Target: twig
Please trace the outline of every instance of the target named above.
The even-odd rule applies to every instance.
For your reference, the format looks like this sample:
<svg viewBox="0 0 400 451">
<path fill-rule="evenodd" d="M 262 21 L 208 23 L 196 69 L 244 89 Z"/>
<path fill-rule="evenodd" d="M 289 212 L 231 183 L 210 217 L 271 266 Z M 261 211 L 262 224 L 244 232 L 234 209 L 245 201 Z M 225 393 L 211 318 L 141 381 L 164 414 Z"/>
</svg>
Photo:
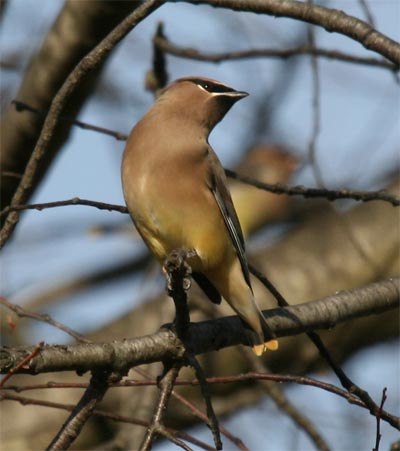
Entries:
<svg viewBox="0 0 400 451">
<path fill-rule="evenodd" d="M 212 405 L 211 396 L 205 374 L 204 373 L 199 363 L 193 354 L 187 354 L 187 359 L 190 365 L 194 368 L 196 376 L 199 381 L 200 386 L 202 395 L 205 401 L 209 427 L 210 427 L 213 437 L 215 446 L 217 450 L 222 450 L 222 444 L 218 420 Z"/>
<path fill-rule="evenodd" d="M 376 191 L 366 191 L 345 189 L 337 190 L 332 190 L 317 188 L 310 188 L 302 186 L 291 186 L 281 183 L 271 184 L 263 182 L 248 176 L 241 175 L 229 169 L 225 169 L 225 173 L 229 177 L 258 188 L 264 190 L 277 194 L 298 195 L 308 198 L 325 198 L 330 201 L 341 199 L 349 199 L 366 202 L 377 200 L 388 202 L 395 206 L 400 206 L 400 198 L 384 190 Z M 116 205 L 76 198 L 68 200 L 46 203 L 10 206 L 6 207 L 0 213 L 0 217 L 12 211 L 19 211 L 27 209 L 34 209 L 41 210 L 60 206 L 71 205 L 86 205 L 111 211 L 118 211 L 122 213 L 127 213 L 127 207 Z M 109 130 L 95 125 L 84 123 L 85 128 L 93 130 L 100 133 L 104 133 L 119 136 L 125 136 L 121 132 Z M 22 178 L 21 174 L 7 173 L 5 175 Z M 34 112 L 35 109 L 27 104 L 28 110 Z M 73 122 L 72 118 L 63 117 L 63 119 Z"/>
<path fill-rule="evenodd" d="M 0 393 L 0 400 L 5 401 L 15 401 L 20 403 L 23 405 L 31 405 L 40 406 L 59 409 L 69 411 L 71 412 L 75 407 L 75 405 L 59 403 L 29 398 L 6 393 L 4 391 Z M 160 429 L 159 434 L 169 440 L 170 440 L 171 435 L 178 438 L 181 438 L 207 451 L 216 451 L 214 448 L 188 434 L 187 433 L 170 428 L 166 428 L 165 431 Z M 108 419 L 117 422 L 127 423 L 144 427 L 148 427 L 150 423 L 139 419 L 120 415 L 96 409 L 95 409 L 92 414 L 97 417 Z"/>
<path fill-rule="evenodd" d="M 165 2 L 161 0 L 148 0 L 139 6 L 116 27 L 90 52 L 82 59 L 68 77 L 54 98 L 44 124 L 39 138 L 27 165 L 22 179 L 12 199 L 11 204 L 13 206 L 25 204 L 31 192 L 34 185 L 37 172 L 45 155 L 62 111 L 70 96 L 85 78 L 92 71 L 100 65 L 104 58 L 123 38 L 123 37 L 145 18 Z M 19 219 L 19 213 L 16 211 L 11 211 L 7 216 L 3 227 L 0 232 L 0 247 L 4 246 L 11 235 Z"/>
<path fill-rule="evenodd" d="M 330 451 L 330 448 L 325 440 L 319 432 L 313 422 L 307 418 L 305 414 L 300 411 L 286 396 L 280 386 L 267 379 L 260 379 L 267 394 L 275 403 L 280 410 L 293 420 L 297 427 L 304 431 L 304 432 L 314 444 L 317 449 L 321 451 Z M 253 371 L 259 374 L 269 370 L 264 361 L 255 356 L 255 354 L 248 349 L 242 349 L 242 353 L 248 361 Z"/>
<path fill-rule="evenodd" d="M 253 372 L 231 376 L 212 377 L 207 378 L 207 384 L 225 384 L 234 382 L 258 380 L 263 381 L 273 381 L 279 383 L 293 383 L 318 388 L 338 396 L 346 400 L 351 404 L 368 409 L 364 402 L 352 394 L 331 384 L 308 377 L 300 376 L 276 374 L 269 374 Z M 0 396 L 0 400 L 15 400 L 24 404 L 31 404 L 59 408 L 65 408 L 72 410 L 74 406 L 65 406 L 64 404 L 50 403 L 29 398 L 21 397 L 7 393 L 7 391 L 13 390 L 18 392 L 26 390 L 30 390 L 50 388 L 88 388 L 88 383 L 61 383 L 49 382 L 45 384 L 38 384 L 24 387 L 8 386 L 3 388 Z M 116 388 L 131 387 L 147 385 L 155 385 L 158 383 L 154 381 L 125 380 L 117 383 L 110 384 L 110 387 Z M 390 414 L 382 409 L 380 413 L 380 418 L 390 424 L 397 429 L 400 429 L 400 419 Z M 148 423 L 139 420 L 122 418 L 119 415 L 118 418 L 111 417 L 116 421 L 129 422 L 147 427 Z M 199 385 L 200 383 L 198 379 L 189 380 L 183 379 L 176 379 L 175 385 Z M 221 426 L 221 431 L 227 436 Z"/>
<path fill-rule="evenodd" d="M 282 183 L 270 184 L 262 182 L 250 177 L 238 174 L 234 171 L 228 169 L 224 169 L 228 177 L 241 181 L 257 188 L 262 189 L 277 194 L 300 195 L 306 198 L 324 198 L 330 201 L 341 199 L 349 199 L 366 202 L 378 200 L 389 202 L 394 206 L 400 206 L 400 197 L 392 194 L 385 190 L 375 191 L 367 191 L 343 189 L 339 190 L 332 190 L 317 188 L 310 188 L 299 185 L 297 186 L 290 186 Z"/>
<path fill-rule="evenodd" d="M 50 315 L 46 314 L 40 314 L 33 312 L 28 311 L 23 308 L 19 305 L 8 302 L 4 297 L 0 297 L 0 304 L 3 305 L 14 312 L 17 316 L 22 318 L 24 317 L 34 319 L 38 321 L 44 322 L 51 325 L 73 337 L 78 341 L 84 343 L 89 343 L 90 341 L 82 335 L 78 333 L 72 329 L 53 319 Z"/>
<path fill-rule="evenodd" d="M 239 175 L 233 171 L 226 169 L 228 177 L 238 180 L 255 187 L 272 193 L 289 195 L 293 196 L 298 195 L 307 198 L 323 198 L 332 201 L 340 199 L 348 199 L 365 202 L 376 201 L 382 201 L 387 202 L 395 206 L 400 206 L 400 199 L 399 197 L 384 190 L 376 191 L 366 191 L 342 189 L 340 190 L 332 190 L 317 188 L 309 188 L 302 186 L 290 186 L 282 183 L 270 184 L 259 181 L 251 177 Z M 36 210 L 41 211 L 50 208 L 78 205 L 89 206 L 97 208 L 101 210 L 115 211 L 121 213 L 127 214 L 128 210 L 126 206 L 112 204 L 75 197 L 75 198 L 65 200 L 43 203 L 30 204 L 13 206 L 8 206 L 0 212 L 0 217 L 13 211 L 32 210 Z"/>
<path fill-rule="evenodd" d="M 376 439 L 375 446 L 372 451 L 379 451 L 379 447 L 381 438 L 382 436 L 380 431 L 381 415 L 383 408 L 385 402 L 387 398 L 386 391 L 387 393 L 387 388 L 385 387 L 382 392 L 381 402 L 380 405 L 378 414 L 376 416 Z"/>
<path fill-rule="evenodd" d="M 370 396 L 368 392 L 362 389 L 357 385 L 346 375 L 341 367 L 334 359 L 323 343 L 323 342 L 319 335 L 313 330 L 305 332 L 318 350 L 321 356 L 328 364 L 337 376 L 343 387 L 363 401 L 368 408 L 371 414 L 376 417 L 380 415 L 380 411 L 379 407 Z M 265 286 L 269 291 L 272 284 L 265 275 L 263 275 L 251 265 L 249 265 L 250 272 L 258 278 Z M 271 294 L 278 293 L 278 296 L 275 296 L 280 306 L 290 306 L 284 298 L 274 286 Z M 397 428 L 400 428 L 400 421 L 398 421 Z"/>
<path fill-rule="evenodd" d="M 179 364 L 174 364 L 169 367 L 165 367 L 164 372 L 159 382 L 160 394 L 158 403 L 150 425 L 147 429 L 145 436 L 140 448 L 140 451 L 150 451 L 155 437 L 160 431 L 165 429 L 162 423 L 167 405 L 173 389 L 174 383 L 180 370 L 182 363 Z"/>
<path fill-rule="evenodd" d="M 24 317 L 34 319 L 38 321 L 44 322 L 66 333 L 74 338 L 78 341 L 84 343 L 89 343 L 90 341 L 82 335 L 65 325 L 53 319 L 50 315 L 46 314 L 40 314 L 33 312 L 28 311 L 16 304 L 11 303 L 4 298 L 0 296 L 0 304 L 3 305 L 15 313 L 19 317 L 23 318 Z"/>
<path fill-rule="evenodd" d="M 320 132 L 320 119 L 321 115 L 320 94 L 320 81 L 318 61 L 317 57 L 311 53 L 310 58 L 310 62 L 312 77 L 312 124 L 313 122 L 312 129 L 308 147 L 308 157 L 318 188 L 324 188 L 324 183 L 319 163 L 316 156 L 317 148 L 317 142 Z M 314 25 L 308 25 L 307 32 L 308 43 L 310 47 L 315 47 L 315 42 Z M 312 7 L 314 5 L 313 0 L 308 0 L 308 4 Z"/>
<path fill-rule="evenodd" d="M 370 8 L 367 3 L 366 0 L 359 0 L 360 5 L 364 13 L 368 23 L 372 26 L 371 27 L 375 28 L 375 22 L 371 11 Z"/>
<path fill-rule="evenodd" d="M 272 381 L 278 383 L 293 383 L 318 388 L 346 399 L 350 404 L 354 404 L 360 407 L 367 408 L 363 402 L 350 393 L 331 384 L 320 381 L 309 377 L 289 375 L 260 373 L 258 372 L 250 372 L 231 376 L 207 377 L 207 384 L 224 384 L 247 381 L 255 381 L 259 380 Z M 68 383 L 48 382 L 41 384 L 34 384 L 27 386 L 10 386 L 3 387 L 3 390 L 20 392 L 30 390 L 60 388 L 67 388 L 86 389 L 89 383 Z M 153 380 L 138 381 L 136 380 L 127 379 L 116 383 L 110 384 L 110 388 L 122 388 L 131 387 L 154 386 L 158 383 Z M 200 384 L 199 379 L 176 379 L 175 386 L 186 386 L 188 385 L 195 386 Z M 135 371 L 140 371 L 136 367 Z"/>
<path fill-rule="evenodd" d="M 101 401 L 106 392 L 109 387 L 108 379 L 111 374 L 107 371 L 94 371 L 90 383 L 87 389 L 79 402 L 73 409 L 67 420 L 65 422 L 50 444 L 46 449 L 46 451 L 51 451 L 66 450 L 79 435 L 83 427 L 92 414 L 95 407 L 99 401 Z"/>
<path fill-rule="evenodd" d="M 146 89 L 153 93 L 156 97 L 162 88 L 166 86 L 168 79 L 168 74 L 166 68 L 166 60 L 165 56 L 164 51 L 161 47 L 157 45 L 157 39 L 164 39 L 163 27 L 163 23 L 159 22 L 157 26 L 155 35 L 153 39 L 153 55 L 152 68 L 148 71 L 146 75 L 145 82 Z"/>
<path fill-rule="evenodd" d="M 40 350 L 42 349 L 44 345 L 44 341 L 43 341 L 38 344 L 38 345 L 27 357 L 22 360 L 13 368 L 12 368 L 0 382 L 0 389 L 2 389 L 3 388 L 5 383 L 17 372 L 32 360 L 35 356 L 39 354 Z"/>
<path fill-rule="evenodd" d="M 128 213 L 128 210 L 126 206 L 111 204 L 83 199 L 76 197 L 70 199 L 64 200 L 45 203 L 40 203 L 23 205 L 9 206 L 4 208 L 0 213 L 0 217 L 9 213 L 13 211 L 20 211 L 30 209 L 34 209 L 40 211 L 45 209 L 65 206 L 78 205 L 91 206 L 97 208 L 101 210 L 116 211 L 122 213 Z"/>
<path fill-rule="evenodd" d="M 287 17 L 320 26 L 329 32 L 335 32 L 346 36 L 358 42 L 367 49 L 378 53 L 385 57 L 400 67 L 400 44 L 381 33 L 375 30 L 367 23 L 340 10 L 325 7 L 318 5 L 309 5 L 303 2 L 287 0 L 197 0 L 189 2 L 196 4 L 207 4 L 216 7 L 226 8 L 238 11 L 246 11 L 278 17 Z M 174 0 L 180 2 L 188 0 Z"/>
<path fill-rule="evenodd" d="M 190 410 L 197 417 L 204 422 L 208 424 L 210 420 L 205 414 L 192 403 L 185 398 L 174 390 L 172 393 L 173 396 Z M 234 435 L 224 427 L 221 425 L 219 425 L 219 429 L 223 435 L 229 439 L 233 443 L 242 451 L 249 451 L 248 449 L 240 438 Z M 177 380 L 175 385 L 178 385 L 178 380 Z M 195 382 L 199 382 L 198 378 Z M 209 379 L 206 379 L 208 384 Z"/>
<path fill-rule="evenodd" d="M 300 46 L 281 49 L 264 48 L 247 50 L 215 53 L 209 53 L 190 48 L 179 46 L 173 43 L 165 37 L 156 37 L 155 41 L 156 45 L 166 53 L 179 57 L 194 60 L 214 63 L 218 63 L 226 61 L 239 61 L 243 59 L 254 58 L 263 58 L 267 57 L 284 59 L 304 55 L 315 55 L 313 56 L 337 60 L 344 62 L 378 67 L 388 69 L 394 72 L 399 70 L 398 66 L 385 60 L 371 57 L 362 57 L 345 53 L 332 49 L 327 49 L 307 46 Z"/>
<path fill-rule="evenodd" d="M 128 137 L 128 135 L 107 128 L 94 125 L 84 122 L 62 115 L 60 115 L 58 120 L 61 122 L 65 122 L 72 125 L 76 126 L 85 130 L 89 130 L 100 133 L 108 135 L 113 137 L 117 140 L 126 141 Z M 43 117 L 46 117 L 49 111 L 50 110 L 38 109 L 24 102 L 14 99 L 11 103 L 13 104 L 18 112 L 27 111 L 31 112 Z"/>
<path fill-rule="evenodd" d="M 196 406 L 174 390 L 172 392 L 172 396 L 184 405 L 194 413 L 197 417 L 208 425 L 210 422 L 209 418 L 199 409 Z M 240 449 L 243 451 L 249 451 L 240 438 L 235 436 L 231 433 L 225 428 L 221 425 L 219 425 L 219 430 Z M 202 383 L 199 379 L 195 379 L 191 381 L 187 381 L 176 379 L 174 385 L 201 385 Z M 135 368 L 135 371 L 140 374 L 148 380 L 146 381 L 153 385 L 157 382 L 152 381 L 151 375 L 147 372 L 139 368 Z M 209 379 L 205 378 L 207 384 Z"/>
</svg>

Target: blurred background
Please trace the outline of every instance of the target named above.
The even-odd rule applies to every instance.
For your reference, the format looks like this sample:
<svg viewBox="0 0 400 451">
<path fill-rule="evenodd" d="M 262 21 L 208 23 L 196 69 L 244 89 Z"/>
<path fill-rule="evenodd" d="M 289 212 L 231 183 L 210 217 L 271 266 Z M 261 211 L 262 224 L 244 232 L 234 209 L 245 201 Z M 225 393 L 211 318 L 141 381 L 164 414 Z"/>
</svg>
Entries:
<svg viewBox="0 0 400 451">
<path fill-rule="evenodd" d="M 390 68 L 305 55 L 282 58 L 261 57 L 224 61 L 217 64 L 165 54 L 169 80 L 194 74 L 214 78 L 251 95 L 235 106 L 211 136 L 210 141 L 225 166 L 269 183 L 279 182 L 334 189 L 393 190 L 398 182 L 400 129 L 398 76 Z M 1 296 L 29 310 L 49 313 L 53 318 L 94 339 L 104 341 L 154 332 L 161 325 L 174 317 L 164 293 L 164 280 L 126 215 L 82 206 L 70 206 L 23 213 L 13 237 L 1 253 Z M 352 201 L 329 202 L 268 194 L 235 181 L 231 189 L 247 237 L 250 259 L 266 272 L 291 304 L 303 302 L 398 274 L 399 221 L 395 208 L 382 202 L 363 204 Z M 292 20 L 180 3 L 167 3 L 136 27 L 111 54 L 101 71 L 95 74 L 68 116 L 127 134 L 155 99 L 153 93 L 145 90 L 145 77 L 152 66 L 153 40 L 159 21 L 163 22 L 165 37 L 176 45 L 208 54 L 255 49 L 283 49 L 312 45 L 362 57 L 380 58 L 349 38 Z M 1 2 L 0 54 L 1 112 L 4 126 L 16 114 L 12 99 L 37 102 L 30 106 L 45 109 L 53 72 L 63 65 L 63 53 L 73 41 L 83 38 L 79 5 L 98 2 L 40 0 L 10 0 Z M 64 200 L 74 197 L 124 205 L 119 172 L 124 143 L 106 135 L 61 123 L 54 157 L 30 201 L 36 203 Z M 392 313 L 384 317 L 354 321 L 324 334 L 326 341 L 350 377 L 379 401 L 383 387 L 388 387 L 386 410 L 399 414 L 399 387 L 398 318 Z M 308 435 L 271 400 L 267 388 L 252 384 L 245 387 L 216 388 L 215 399 L 222 424 L 253 450 L 314 450 Z M 313 387 L 284 386 L 285 396 L 310 419 L 334 450 L 371 450 L 375 440 L 375 419 L 364 411 Z M 56 432 L 66 414 L 41 407 L 24 407 L 8 402 L 1 407 L 13 412 L 11 425 L 2 419 L 3 449 L 29 449 L 20 432 L 40 443 Z M 339 385 L 302 336 L 285 340 L 279 355 L 267 358 L 268 369 L 284 373 L 307 374 Z M 347 1 L 317 2 L 373 23 L 377 30 L 397 41 L 400 37 L 400 5 L 397 0 Z M 9 345 L 71 342 L 67 334 L 41 322 L 16 318 L 2 307 L 2 342 Z M 131 429 L 96 423 L 94 419 L 76 449 L 93 448 L 118 436 L 126 449 L 134 449 Z M 224 350 L 203 360 L 208 375 L 235 374 L 252 367 L 237 350 Z M 224 307 L 214 312 L 193 286 L 193 318 L 231 312 Z M 383 422 L 381 449 L 386 451 L 399 438 L 395 430 Z M 153 399 L 147 392 L 123 407 L 138 414 L 149 415 L 143 396 Z M 203 424 L 188 432 L 211 444 L 210 431 Z M 190 426 L 194 422 L 177 407 L 170 421 Z M 113 410 L 122 406 L 122 393 L 103 401 Z M 274 306 L 274 301 L 257 286 L 261 306 Z M 34 421 L 38 411 L 47 416 L 47 432 Z M 70 396 L 46 391 L 43 396 L 71 401 Z M 114 8 L 131 10 L 133 2 L 115 2 Z M 43 120 L 26 111 L 17 114 L 28 121 Z M 89 432 L 102 427 L 105 436 L 90 439 Z M 159 441 L 156 450 L 172 449 L 172 445 Z M 56 380 L 77 379 L 76 375 L 60 375 Z M 6 153 L 11 139 L 7 134 L 2 152 Z M 28 384 L 31 379 L 20 376 L 20 384 Z M 225 449 L 237 449 L 227 441 Z"/>
</svg>

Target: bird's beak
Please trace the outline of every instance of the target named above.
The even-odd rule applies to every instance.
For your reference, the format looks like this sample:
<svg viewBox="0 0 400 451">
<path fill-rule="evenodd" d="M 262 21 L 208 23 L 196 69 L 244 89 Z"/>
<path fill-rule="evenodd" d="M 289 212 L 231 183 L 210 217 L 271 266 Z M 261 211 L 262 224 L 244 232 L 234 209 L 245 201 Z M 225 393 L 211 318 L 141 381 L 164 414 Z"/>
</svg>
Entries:
<svg viewBox="0 0 400 451">
<path fill-rule="evenodd" d="M 239 100 L 245 97 L 249 96 L 249 93 L 242 91 L 231 91 L 233 92 L 224 93 L 225 96 L 234 98 L 238 100 Z"/>
</svg>

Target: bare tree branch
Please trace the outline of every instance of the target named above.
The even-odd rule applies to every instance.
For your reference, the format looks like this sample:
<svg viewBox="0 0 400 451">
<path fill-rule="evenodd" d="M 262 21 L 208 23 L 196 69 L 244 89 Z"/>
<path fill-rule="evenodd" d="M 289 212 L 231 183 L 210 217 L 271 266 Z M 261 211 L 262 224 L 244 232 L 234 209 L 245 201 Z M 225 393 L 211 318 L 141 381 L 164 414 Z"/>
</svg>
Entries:
<svg viewBox="0 0 400 451">
<path fill-rule="evenodd" d="M 161 329 L 154 334 L 142 337 L 107 343 L 76 344 L 67 346 L 44 346 L 40 353 L 30 361 L 28 366 L 18 371 L 30 374 L 58 371 L 76 371 L 83 373 L 92 369 L 110 367 L 118 370 L 125 366 L 131 367 L 145 363 L 150 363 L 167 359 L 181 359 L 185 351 L 185 346 L 170 329 Z M 270 309 L 263 312 L 272 330 L 279 336 L 294 335 L 316 329 L 329 329 L 340 323 L 354 318 L 381 313 L 388 310 L 397 308 L 399 304 L 399 278 L 394 278 L 359 288 L 342 292 L 319 300 L 285 308 Z M 247 332 L 236 315 L 219 319 L 190 324 L 186 339 L 195 355 L 214 350 L 218 350 L 230 346 L 248 343 Z M 5 374 L 32 351 L 32 347 L 2 348 L 0 371 Z"/>
<path fill-rule="evenodd" d="M 275 402 L 276 406 L 290 418 L 295 423 L 297 427 L 304 431 L 304 432 L 314 444 L 316 448 L 321 451 L 330 451 L 330 448 L 325 440 L 311 420 L 299 409 L 292 403 L 286 394 L 285 394 L 280 385 L 274 383 L 270 380 L 265 379 L 260 381 L 267 395 Z M 244 357 L 249 361 L 250 367 L 255 373 L 261 374 L 266 372 L 270 372 L 266 362 L 256 357 L 253 352 L 247 349 L 242 349 Z"/>
<path fill-rule="evenodd" d="M 218 63 L 226 61 L 233 61 L 252 58 L 264 58 L 266 57 L 284 59 L 304 55 L 310 55 L 351 63 L 377 67 L 388 69 L 395 72 L 399 70 L 398 66 L 385 60 L 371 57 L 364 57 L 348 54 L 337 50 L 314 47 L 306 45 L 281 49 L 265 48 L 226 52 L 212 53 L 202 51 L 192 48 L 184 47 L 174 44 L 165 37 L 156 36 L 154 40 L 157 46 L 166 53 L 179 57 L 194 60 L 214 63 Z"/>
<path fill-rule="evenodd" d="M 59 117 L 59 121 L 67 123 L 78 127 L 85 130 L 89 130 L 111 136 L 117 140 L 126 141 L 129 136 L 120 132 L 108 129 L 104 127 L 97 126 L 62 115 Z M 27 111 L 34 113 L 43 117 L 46 117 L 48 113 L 48 110 L 43 110 L 35 108 L 28 104 L 24 102 L 17 100 L 13 100 L 11 103 L 13 104 L 18 112 Z"/>
<path fill-rule="evenodd" d="M 331 190 L 320 188 L 309 188 L 301 185 L 295 186 L 290 186 L 282 183 L 270 184 L 262 182 L 247 176 L 242 176 L 231 170 L 225 169 L 226 172 L 229 177 L 263 190 L 276 194 L 297 195 L 307 198 L 323 198 L 331 201 L 341 199 L 350 199 L 363 202 L 378 201 L 388 202 L 394 206 L 400 206 L 400 199 L 399 197 L 384 190 L 376 191 L 348 190 L 350 189 Z M 34 210 L 41 211 L 50 208 L 78 205 L 90 206 L 103 210 L 114 211 L 122 213 L 128 213 L 127 206 L 112 204 L 75 197 L 75 198 L 65 200 L 43 203 L 21 205 L 11 206 L 7 207 L 0 212 L 0 217 L 13 211 Z"/>
<path fill-rule="evenodd" d="M 12 303 L 8 301 L 4 298 L 0 296 L 0 304 L 3 305 L 14 312 L 17 316 L 22 318 L 24 317 L 29 318 L 49 324 L 66 333 L 80 342 L 85 343 L 90 342 L 85 337 L 73 330 L 67 326 L 53 319 L 50 315 L 46 314 L 41 314 L 33 312 L 29 312 L 20 306 Z"/>
<path fill-rule="evenodd" d="M 291 186 L 279 183 L 273 184 L 264 183 L 248 176 L 243 176 L 229 169 L 224 169 L 228 177 L 241 181 L 257 188 L 265 190 L 276 194 L 299 195 L 303 196 L 306 198 L 324 198 L 330 201 L 341 199 L 351 199 L 359 201 L 367 202 L 375 200 L 381 200 L 389 202 L 394 206 L 400 206 L 400 197 L 392 194 L 385 190 L 375 191 L 369 191 L 342 189 L 336 190 L 331 190 L 319 188 L 310 188 L 299 185 L 297 186 Z"/>
<path fill-rule="evenodd" d="M 5 401 L 13 401 L 21 403 L 23 405 L 29 405 L 40 406 L 64 410 L 72 412 L 76 405 L 59 403 L 23 397 L 2 392 L 0 395 L 0 400 Z M 158 431 L 166 440 L 171 440 L 171 436 L 183 439 L 207 451 L 216 451 L 214 448 L 188 434 L 187 433 L 170 428 Z M 143 427 L 148 427 L 149 423 L 140 419 L 125 416 L 104 411 L 97 409 L 95 409 L 92 413 L 94 417 L 105 418 L 117 422 L 126 423 Z"/>
<path fill-rule="evenodd" d="M 397 67 L 400 66 L 400 44 L 372 28 L 368 23 L 347 14 L 340 10 L 332 9 L 317 5 L 309 5 L 300 1 L 288 0 L 198 0 L 189 2 L 192 4 L 207 4 L 216 7 L 226 8 L 238 11 L 247 11 L 262 14 L 266 14 L 278 17 L 288 17 L 316 25 L 320 26 L 329 32 L 337 32 L 357 41 L 367 49 L 378 53 L 385 57 L 394 63 Z M 173 0 L 179 2 L 183 1 L 187 3 L 187 0 Z"/>
<path fill-rule="evenodd" d="M 140 451 L 150 451 L 156 435 L 160 433 L 161 430 L 166 430 L 163 424 L 163 420 L 166 408 L 174 386 L 175 381 L 182 366 L 182 363 L 177 365 L 173 365 L 166 369 L 165 373 L 163 374 L 159 383 L 160 391 L 159 402 L 158 402 L 150 425 L 147 429 L 143 442 L 140 448 Z M 174 442 L 184 449 L 189 450 L 182 442 Z"/>
</svg>

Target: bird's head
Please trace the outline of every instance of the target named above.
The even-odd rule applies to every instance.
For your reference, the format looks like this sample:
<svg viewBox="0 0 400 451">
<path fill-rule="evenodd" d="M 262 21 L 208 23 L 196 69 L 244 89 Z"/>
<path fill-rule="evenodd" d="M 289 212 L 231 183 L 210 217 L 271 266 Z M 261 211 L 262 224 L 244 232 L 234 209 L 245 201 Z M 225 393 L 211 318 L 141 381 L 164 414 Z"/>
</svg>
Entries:
<svg viewBox="0 0 400 451">
<path fill-rule="evenodd" d="M 235 102 L 249 95 L 248 93 L 236 90 L 218 81 L 201 77 L 187 77 L 178 79 L 162 90 L 157 103 L 164 105 L 170 109 L 170 113 L 179 115 L 182 118 L 195 121 L 210 132 L 214 127 L 225 115 Z"/>
</svg>

